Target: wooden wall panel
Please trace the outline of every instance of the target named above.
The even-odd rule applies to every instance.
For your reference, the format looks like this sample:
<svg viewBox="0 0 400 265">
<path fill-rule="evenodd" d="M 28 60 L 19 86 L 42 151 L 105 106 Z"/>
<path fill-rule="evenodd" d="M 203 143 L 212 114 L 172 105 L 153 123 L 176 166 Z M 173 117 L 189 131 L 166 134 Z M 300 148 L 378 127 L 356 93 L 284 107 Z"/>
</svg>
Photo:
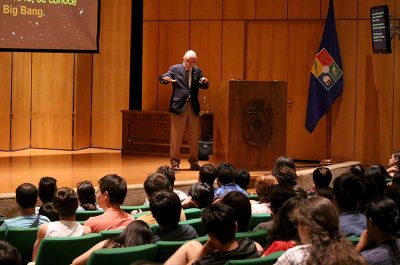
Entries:
<svg viewBox="0 0 400 265">
<path fill-rule="evenodd" d="M 13 55 L 12 84 L 12 112 L 13 116 L 11 128 L 11 150 L 17 150 L 31 147 L 30 146 L 30 135 L 31 133 L 30 128 L 31 124 L 30 120 L 31 106 L 31 89 L 32 53 L 23 53 L 15 52 Z"/>
<path fill-rule="evenodd" d="M 245 54 L 244 50 L 245 32 L 245 23 L 242 21 L 223 21 L 222 46 L 222 70 L 221 77 L 222 81 L 230 79 L 244 79 L 244 60 Z"/>
<path fill-rule="evenodd" d="M 400 41 L 396 37 L 392 43 L 392 48 L 394 52 L 395 59 L 394 72 L 394 90 L 393 103 L 394 101 L 393 108 L 393 119 L 392 142 L 392 151 L 395 151 L 400 150 L 400 137 L 398 137 L 400 130 L 400 104 L 396 103 L 400 101 L 400 62 L 399 58 L 400 52 Z"/>
<path fill-rule="evenodd" d="M 287 19 L 288 15 L 287 2 L 287 0 L 256 0 L 256 19 Z"/>
<path fill-rule="evenodd" d="M 336 23 L 340 47 L 343 69 L 345 71 L 344 80 L 344 86 L 342 95 L 338 98 L 332 106 L 331 125 L 331 155 L 335 161 L 346 161 L 354 159 L 355 131 L 356 103 L 357 83 L 357 21 L 353 20 L 336 20 Z"/>
<path fill-rule="evenodd" d="M 374 6 L 387 4 L 389 7 L 389 12 L 392 13 L 393 13 L 395 5 L 395 2 L 397 2 L 397 0 L 364 0 L 360 1 L 360 0 L 358 2 L 358 19 L 370 19 L 370 7 Z"/>
<path fill-rule="evenodd" d="M 367 20 L 363 21 L 358 21 L 358 40 L 357 73 L 357 97 L 356 120 L 356 133 L 355 156 L 357 160 L 361 160 L 365 163 L 381 163 L 386 164 L 392 150 L 392 135 L 391 137 L 393 118 L 393 91 L 394 79 L 393 75 L 394 65 L 393 61 L 394 57 L 392 54 L 386 55 L 382 55 L 372 54 L 371 48 L 370 31 L 370 21 Z"/>
<path fill-rule="evenodd" d="M 143 22 L 143 37 L 142 76 L 142 110 L 157 110 L 157 96 L 158 70 L 158 29 L 158 22 Z"/>
<path fill-rule="evenodd" d="M 121 0 L 117 1 L 109 0 L 103 0 L 101 3 L 101 15 L 100 53 L 94 55 L 93 70 L 92 126 L 92 147 L 117 148 L 121 148 L 121 137 L 122 133 L 121 128 L 122 117 L 120 111 L 124 109 L 128 109 L 129 103 L 130 52 L 130 42 L 131 8 L 132 1 L 128 0 Z M 118 123 L 113 128 L 106 125 L 114 125 L 115 117 L 119 117 Z"/>
<path fill-rule="evenodd" d="M 74 102 L 74 120 L 73 149 L 76 150 L 90 147 L 91 139 L 91 113 L 92 81 L 93 59 L 93 54 L 75 54 L 75 65 Z"/>
<path fill-rule="evenodd" d="M 334 3 L 335 18 L 338 19 L 357 19 L 357 7 L 358 1 L 356 0 L 335 0 Z M 324 19 L 328 16 L 327 15 L 329 4 L 329 0 L 321 0 L 321 18 Z"/>
<path fill-rule="evenodd" d="M 159 3 L 159 19 L 162 20 L 187 20 L 189 19 L 190 7 L 190 1 L 186 0 L 160 0 Z"/>
<path fill-rule="evenodd" d="M 288 18 L 291 19 L 320 19 L 320 0 L 304 0 L 300 1 L 296 0 L 287 0 L 288 2 Z"/>
<path fill-rule="evenodd" d="M 2 52 L 0 55 L 0 71 L 2 74 L 2 78 L 0 78 L 0 150 L 10 150 L 10 111 L 11 105 L 10 107 L 11 99 L 11 74 L 12 54 L 7 52 Z"/>
<path fill-rule="evenodd" d="M 237 19 L 254 19 L 255 17 L 255 0 L 223 0 L 223 19 L 231 20 L 232 19 L 236 20 Z"/>
<path fill-rule="evenodd" d="M 317 127 L 311 135 L 305 130 L 305 116 L 306 112 L 310 71 L 313 60 L 321 39 L 323 28 L 323 23 L 318 21 L 311 21 L 309 22 L 289 22 L 289 41 L 288 78 L 288 100 L 292 100 L 293 103 L 288 107 L 287 118 L 287 155 L 296 159 L 313 160 L 319 160 L 325 156 L 326 148 L 326 140 L 325 136 L 326 128 L 326 121 L 325 117 L 320 120 Z"/>
<path fill-rule="evenodd" d="M 190 19 L 193 20 L 218 20 L 222 19 L 222 1 L 224 0 L 191 0 L 190 3 Z"/>
<path fill-rule="evenodd" d="M 166 21 L 159 23 L 159 35 L 158 58 L 158 74 L 161 74 L 167 72 L 170 66 L 176 64 L 182 63 L 182 59 L 185 53 L 189 48 L 189 21 Z M 158 106 L 157 110 L 169 110 L 169 105 L 170 97 L 172 92 L 172 88 L 170 84 L 164 85 L 158 82 Z"/>
<path fill-rule="evenodd" d="M 158 10 L 159 0 L 144 0 L 143 3 L 143 19 L 144 21 L 151 20 L 158 20 Z M 133 4 L 135 5 L 134 2 Z"/>
<path fill-rule="evenodd" d="M 203 21 L 199 22 L 195 22 L 191 22 L 190 27 L 190 48 L 197 52 L 198 59 L 198 65 L 202 70 L 205 77 L 209 79 L 210 84 L 208 90 L 200 89 L 199 99 L 200 101 L 205 95 L 211 111 L 215 103 L 216 90 L 220 89 L 221 81 L 221 49 L 216 49 L 216 47 L 221 47 L 222 43 L 222 21 Z"/>
<path fill-rule="evenodd" d="M 31 147 L 36 148 L 63 149 L 72 149 L 72 133 L 73 89 L 73 78 L 74 54 L 42 53 L 33 53 L 32 64 L 32 120 Z"/>
<path fill-rule="evenodd" d="M 260 81 L 273 80 L 287 81 L 288 55 L 288 23 L 285 21 L 256 21 L 247 23 L 247 37 L 246 80 Z"/>
</svg>

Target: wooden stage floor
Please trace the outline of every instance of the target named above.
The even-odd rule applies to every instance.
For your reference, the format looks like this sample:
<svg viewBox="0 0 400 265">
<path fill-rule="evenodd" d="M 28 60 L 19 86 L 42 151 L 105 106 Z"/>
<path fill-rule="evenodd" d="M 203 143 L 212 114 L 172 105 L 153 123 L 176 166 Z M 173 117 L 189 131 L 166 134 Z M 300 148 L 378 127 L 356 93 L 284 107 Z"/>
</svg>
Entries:
<svg viewBox="0 0 400 265">
<path fill-rule="evenodd" d="M 58 182 L 58 187 L 65 186 L 75 188 L 77 183 L 84 180 L 91 180 L 97 187 L 97 181 L 106 174 L 115 173 L 124 177 L 128 184 L 142 184 L 147 176 L 152 173 L 161 165 L 169 165 L 169 158 L 157 157 L 131 156 L 121 155 L 120 150 L 98 149 L 92 148 L 76 151 L 41 150 L 35 149 L 31 149 L 12 152 L 0 152 L 0 193 L 14 193 L 17 186 L 25 182 L 29 182 L 37 185 L 41 177 L 46 176 L 52 176 L 56 178 Z M 186 159 L 182 159 L 181 166 L 181 171 L 176 174 L 177 181 L 186 180 L 196 180 L 198 177 L 198 171 L 190 171 L 188 163 Z M 199 161 L 200 166 L 208 161 Z"/>
</svg>

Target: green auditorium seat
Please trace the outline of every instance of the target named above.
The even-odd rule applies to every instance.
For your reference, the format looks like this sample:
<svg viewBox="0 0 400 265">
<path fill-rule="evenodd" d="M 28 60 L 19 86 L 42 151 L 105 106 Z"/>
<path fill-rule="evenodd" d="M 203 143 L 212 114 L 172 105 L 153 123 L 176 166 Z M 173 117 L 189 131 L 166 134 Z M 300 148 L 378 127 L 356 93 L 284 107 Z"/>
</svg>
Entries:
<svg viewBox="0 0 400 265">
<path fill-rule="evenodd" d="M 8 230 L 4 229 L 0 229 L 0 240 L 5 240 L 6 232 Z"/>
<path fill-rule="evenodd" d="M 114 238 L 118 236 L 122 233 L 123 230 L 103 230 L 105 231 L 100 231 L 101 237 L 102 235 L 102 240 Z"/>
<path fill-rule="evenodd" d="M 249 196 L 249 200 L 252 200 L 259 201 L 259 198 L 257 194 L 250 194 Z"/>
<path fill-rule="evenodd" d="M 11 227 L 6 230 L 5 239 L 7 241 L 18 249 L 20 253 L 22 258 L 23 264 L 25 264 L 28 262 L 32 261 L 32 253 L 33 247 L 37 237 L 38 227 L 26 228 L 13 228 Z"/>
<path fill-rule="evenodd" d="M 188 224 L 192 226 L 197 232 L 199 236 L 204 236 L 206 234 L 204 226 L 201 221 L 201 218 L 196 218 L 192 219 L 178 222 L 181 224 Z"/>
<path fill-rule="evenodd" d="M 251 230 L 255 227 L 260 223 L 270 221 L 272 218 L 271 214 L 252 214 L 250 224 L 250 230 Z"/>
<path fill-rule="evenodd" d="M 185 216 L 187 220 L 188 220 L 196 218 L 200 218 L 202 210 L 197 208 L 187 208 L 189 209 L 184 209 Z"/>
<path fill-rule="evenodd" d="M 136 210 L 149 211 L 150 209 L 149 205 L 142 205 L 132 206 L 126 205 L 122 205 L 121 208 L 124 212 L 129 213 L 130 213 L 134 210 Z"/>
<path fill-rule="evenodd" d="M 284 252 L 285 251 L 278 251 L 280 252 L 275 252 L 269 255 L 264 257 L 251 259 L 237 260 L 231 260 L 225 263 L 225 265 L 270 265 L 274 264 L 277 260 Z"/>
<path fill-rule="evenodd" d="M 103 214 L 104 212 L 104 210 L 96 210 L 92 211 L 76 211 L 75 217 L 76 221 L 85 221 L 91 217 L 97 216 Z"/>
<path fill-rule="evenodd" d="M 85 252 L 93 246 L 102 240 L 101 234 L 96 233 L 90 234 L 78 237 L 54 237 L 44 238 L 41 242 L 38 252 L 35 265 L 67 265 L 71 264 L 74 259 L 79 256 Z"/>
<path fill-rule="evenodd" d="M 354 245 L 356 245 L 359 241 L 360 237 L 358 236 L 350 236 L 346 238 L 348 239 L 346 240 L 348 240 Z"/>
<path fill-rule="evenodd" d="M 237 232 L 235 237 L 237 238 L 235 239 L 245 238 L 249 238 L 256 242 L 258 242 L 261 246 L 265 246 L 266 242 L 266 238 L 268 234 L 269 231 L 267 230 L 255 230 L 257 231 L 241 232 Z"/>
<path fill-rule="evenodd" d="M 110 265 L 114 264 L 123 265 L 129 265 L 136 261 L 143 260 L 151 261 L 155 260 L 156 255 L 157 251 L 157 246 L 154 244 L 147 244 L 143 245 L 125 248 L 116 248 L 102 249 L 94 251 L 90 256 L 87 265 Z"/>
<path fill-rule="evenodd" d="M 156 244 L 158 249 L 157 251 L 157 255 L 156 260 L 159 262 L 164 262 L 177 250 L 185 243 L 188 241 L 159 241 L 154 244 Z"/>
</svg>

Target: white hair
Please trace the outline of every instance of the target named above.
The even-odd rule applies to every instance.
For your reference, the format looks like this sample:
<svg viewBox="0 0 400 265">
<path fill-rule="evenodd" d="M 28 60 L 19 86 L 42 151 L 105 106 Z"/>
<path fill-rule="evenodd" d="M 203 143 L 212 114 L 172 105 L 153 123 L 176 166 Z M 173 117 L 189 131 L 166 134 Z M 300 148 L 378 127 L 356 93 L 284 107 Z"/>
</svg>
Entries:
<svg viewBox="0 0 400 265">
<path fill-rule="evenodd" d="M 196 53 L 192 50 L 188 50 L 185 54 L 183 58 L 187 59 L 190 58 L 197 58 L 197 57 Z"/>
</svg>

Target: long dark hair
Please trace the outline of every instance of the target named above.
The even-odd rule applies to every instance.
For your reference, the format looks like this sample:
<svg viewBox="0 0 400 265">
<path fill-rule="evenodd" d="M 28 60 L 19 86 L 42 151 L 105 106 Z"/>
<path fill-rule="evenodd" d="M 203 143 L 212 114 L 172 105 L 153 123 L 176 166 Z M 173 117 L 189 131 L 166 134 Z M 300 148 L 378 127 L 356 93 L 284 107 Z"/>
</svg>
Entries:
<svg viewBox="0 0 400 265">
<path fill-rule="evenodd" d="M 89 211 L 95 210 L 97 209 L 96 204 L 96 198 L 95 189 L 93 185 L 90 181 L 83 181 L 79 183 L 78 182 L 77 191 L 77 192 L 80 204 L 83 209 Z"/>
<path fill-rule="evenodd" d="M 310 232 L 310 247 L 309 249 L 310 253 L 306 265 L 338 265 L 340 264 L 353 265 L 365 264 L 363 260 L 350 243 L 344 238 L 342 236 L 339 229 L 339 217 L 334 205 L 330 200 L 319 196 L 314 196 L 303 200 L 299 205 L 298 210 L 294 211 L 295 220 L 308 228 Z"/>
<path fill-rule="evenodd" d="M 121 248 L 135 246 L 152 243 L 153 239 L 153 235 L 151 230 L 148 224 L 141 220 L 135 220 L 130 223 L 119 236 L 109 240 L 104 246 L 104 248 L 114 245 L 113 248 Z"/>
<path fill-rule="evenodd" d="M 266 248 L 268 248 L 273 242 L 277 240 L 288 241 L 293 240 L 299 242 L 299 238 L 296 225 L 290 217 L 290 216 L 294 209 L 296 209 L 299 204 L 304 198 L 298 197 L 292 197 L 285 202 L 279 209 L 277 214 L 274 220 L 272 228 L 267 237 L 267 241 Z"/>
</svg>

